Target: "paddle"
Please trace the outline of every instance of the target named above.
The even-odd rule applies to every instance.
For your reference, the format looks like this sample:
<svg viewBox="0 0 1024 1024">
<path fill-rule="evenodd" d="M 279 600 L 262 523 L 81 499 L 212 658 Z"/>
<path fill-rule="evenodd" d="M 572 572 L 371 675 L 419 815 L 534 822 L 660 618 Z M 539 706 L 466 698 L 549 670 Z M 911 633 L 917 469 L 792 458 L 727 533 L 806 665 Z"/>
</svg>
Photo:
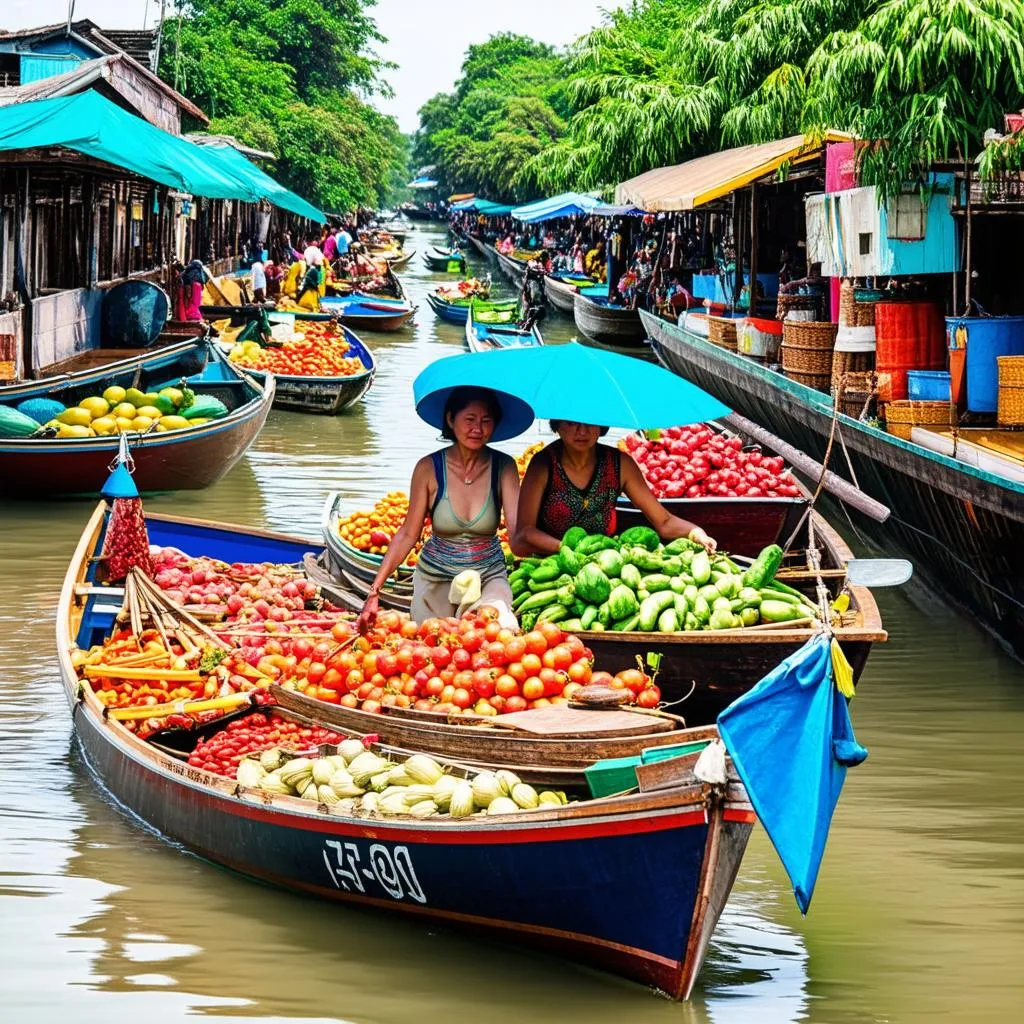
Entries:
<svg viewBox="0 0 1024 1024">
<path fill-rule="evenodd" d="M 908 560 L 895 558 L 871 559 L 855 559 L 848 560 L 845 567 L 848 583 L 869 588 L 896 586 L 906 583 L 913 575 L 913 566 Z M 734 562 L 749 564 L 754 560 L 747 556 L 731 556 Z"/>
</svg>

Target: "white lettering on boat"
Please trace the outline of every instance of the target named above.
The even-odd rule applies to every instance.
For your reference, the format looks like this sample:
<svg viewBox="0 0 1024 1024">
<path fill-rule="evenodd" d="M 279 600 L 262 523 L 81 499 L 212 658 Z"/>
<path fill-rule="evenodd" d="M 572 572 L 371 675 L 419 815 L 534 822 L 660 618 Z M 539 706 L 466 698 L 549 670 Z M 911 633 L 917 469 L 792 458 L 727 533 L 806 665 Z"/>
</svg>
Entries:
<svg viewBox="0 0 1024 1024">
<path fill-rule="evenodd" d="M 378 886 L 394 900 L 410 899 L 425 904 L 427 900 L 416 874 L 408 848 L 402 844 L 390 847 L 377 843 L 371 844 L 366 852 L 366 867 L 360 848 L 356 843 L 327 840 L 323 852 L 324 861 L 332 881 L 337 888 L 362 893 L 367 893 L 367 882 Z"/>
</svg>

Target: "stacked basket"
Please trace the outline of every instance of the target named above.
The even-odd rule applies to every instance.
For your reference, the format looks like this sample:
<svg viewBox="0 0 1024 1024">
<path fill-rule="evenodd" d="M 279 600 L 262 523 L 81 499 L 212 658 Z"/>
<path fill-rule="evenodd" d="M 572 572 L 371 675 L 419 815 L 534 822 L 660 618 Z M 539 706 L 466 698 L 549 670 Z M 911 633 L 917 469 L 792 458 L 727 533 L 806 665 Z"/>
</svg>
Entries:
<svg viewBox="0 0 1024 1024">
<path fill-rule="evenodd" d="M 999 426 L 1014 427 L 1024 427 L 1024 356 L 997 356 L 998 380 L 997 420 Z"/>
<path fill-rule="evenodd" d="M 738 344 L 737 327 L 737 320 L 732 318 L 711 316 L 707 317 L 708 327 L 708 338 L 712 343 L 733 351 L 737 351 Z"/>
<path fill-rule="evenodd" d="M 939 425 L 950 426 L 951 408 L 950 402 L 905 400 L 896 400 L 885 403 L 886 430 L 891 434 L 905 440 L 910 440 L 913 427 L 926 425 L 935 426 Z"/>
<path fill-rule="evenodd" d="M 837 333 L 837 325 L 830 322 L 786 320 L 783 325 L 782 365 L 785 375 L 801 384 L 826 393 L 830 391 L 834 347 Z"/>
<path fill-rule="evenodd" d="M 816 295 L 798 294 L 789 294 L 780 292 L 777 298 L 777 318 L 784 321 L 792 310 L 803 313 L 810 312 L 815 316 L 820 315 L 821 297 Z"/>
</svg>

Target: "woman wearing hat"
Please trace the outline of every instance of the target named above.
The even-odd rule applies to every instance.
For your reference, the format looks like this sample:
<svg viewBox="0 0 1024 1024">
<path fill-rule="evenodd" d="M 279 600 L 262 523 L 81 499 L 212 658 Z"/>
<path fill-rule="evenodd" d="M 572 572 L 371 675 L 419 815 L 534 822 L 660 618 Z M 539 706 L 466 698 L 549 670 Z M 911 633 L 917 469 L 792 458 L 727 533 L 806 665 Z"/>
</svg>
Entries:
<svg viewBox="0 0 1024 1024">
<path fill-rule="evenodd" d="M 497 608 L 501 625 L 516 628 L 504 556 L 497 534 L 503 509 L 510 534 L 514 530 L 520 483 L 514 459 L 488 446 L 503 418 L 503 409 L 495 392 L 482 388 L 456 387 L 447 395 L 443 410 L 442 436 L 451 445 L 417 461 L 409 490 L 409 512 L 390 543 L 357 622 L 360 632 L 372 628 L 378 609 L 378 595 L 385 581 L 402 565 L 420 538 L 429 514 L 432 532 L 421 552 L 413 573 L 412 619 L 418 623 L 433 617 L 448 617 L 483 604 Z"/>
<path fill-rule="evenodd" d="M 666 511 L 651 491 L 631 455 L 597 441 L 608 428 L 564 420 L 552 420 L 551 425 L 560 437 L 532 458 L 523 481 L 514 531 L 510 528 L 513 552 L 521 556 L 558 553 L 562 537 L 569 528 L 579 525 L 589 533 L 611 535 L 616 532 L 616 501 L 624 492 L 636 508 L 640 510 L 663 540 L 688 537 L 713 552 L 717 545 L 701 528 Z"/>
</svg>

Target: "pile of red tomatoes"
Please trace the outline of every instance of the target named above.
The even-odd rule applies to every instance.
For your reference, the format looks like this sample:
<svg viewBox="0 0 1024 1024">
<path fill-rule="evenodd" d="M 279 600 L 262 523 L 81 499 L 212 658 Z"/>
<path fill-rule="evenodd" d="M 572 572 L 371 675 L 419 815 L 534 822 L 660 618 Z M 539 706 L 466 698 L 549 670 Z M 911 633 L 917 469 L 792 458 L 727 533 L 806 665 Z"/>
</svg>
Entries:
<svg viewBox="0 0 1024 1024">
<path fill-rule="evenodd" d="M 781 457 L 766 456 L 759 449 L 745 450 L 741 439 L 718 432 L 701 423 L 690 427 L 674 427 L 628 436 L 620 444 L 635 459 L 653 492 L 659 498 L 693 498 L 709 496 L 734 497 L 797 497 L 800 491 Z"/>
</svg>

